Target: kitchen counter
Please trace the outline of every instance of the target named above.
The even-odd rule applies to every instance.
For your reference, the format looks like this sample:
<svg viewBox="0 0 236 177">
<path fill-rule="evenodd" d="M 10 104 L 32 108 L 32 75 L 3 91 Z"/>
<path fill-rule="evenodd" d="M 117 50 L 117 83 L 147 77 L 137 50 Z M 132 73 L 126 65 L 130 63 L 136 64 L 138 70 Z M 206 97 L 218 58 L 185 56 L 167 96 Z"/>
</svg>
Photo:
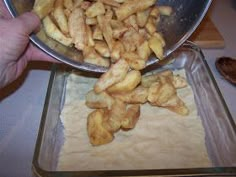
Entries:
<svg viewBox="0 0 236 177">
<path fill-rule="evenodd" d="M 0 92 L 0 177 L 32 177 L 31 166 L 34 149 L 41 117 L 48 83 L 50 75 L 50 64 L 35 63 L 31 63 L 22 77 L 4 90 Z M 236 22 L 235 24 L 236 13 L 235 0 L 215 0 L 209 12 L 211 18 L 222 35 L 225 40 L 225 49 L 203 49 L 207 61 L 211 69 L 219 87 L 224 97 L 230 111 L 235 121 L 236 121 L 236 111 L 235 107 L 236 103 L 236 87 L 227 82 L 220 76 L 215 67 L 215 61 L 217 57 L 226 56 L 236 57 Z"/>
</svg>

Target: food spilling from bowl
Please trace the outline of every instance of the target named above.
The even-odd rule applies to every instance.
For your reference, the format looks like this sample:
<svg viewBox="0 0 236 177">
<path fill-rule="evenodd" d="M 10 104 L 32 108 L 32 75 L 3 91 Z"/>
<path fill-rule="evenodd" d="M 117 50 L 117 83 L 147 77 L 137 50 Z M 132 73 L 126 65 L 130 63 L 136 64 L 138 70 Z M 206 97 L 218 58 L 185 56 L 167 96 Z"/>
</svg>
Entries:
<svg viewBox="0 0 236 177">
<path fill-rule="evenodd" d="M 141 105 L 148 103 L 153 107 L 158 107 L 170 110 L 182 116 L 188 116 L 189 110 L 182 99 L 177 94 L 177 89 L 186 87 L 188 85 L 185 79 L 174 75 L 173 72 L 168 70 L 161 73 L 142 77 L 140 71 L 146 67 L 150 56 L 154 54 L 157 59 L 162 60 L 164 57 L 164 52 L 166 44 L 166 40 L 161 32 L 159 26 L 163 16 L 171 22 L 171 17 L 174 11 L 171 6 L 161 6 L 156 4 L 156 0 L 100 0 L 90 1 L 54 0 L 47 1 L 39 0 L 34 3 L 33 11 L 41 18 L 43 25 L 43 29 L 48 37 L 58 42 L 67 47 L 74 48 L 82 53 L 83 57 L 83 62 L 92 64 L 96 66 L 109 68 L 96 82 L 92 90 L 87 93 L 86 98 L 86 105 L 93 110 L 87 117 L 87 131 L 90 142 L 94 146 L 106 144 L 110 143 L 114 138 L 114 134 L 120 130 L 130 130 L 134 128 L 141 114 Z"/>
<path fill-rule="evenodd" d="M 86 94 L 86 105 L 93 110 L 88 116 L 87 125 L 87 131 L 91 144 L 95 146 L 109 143 L 114 139 L 114 134 L 120 130 L 130 130 L 134 128 L 139 118 L 142 104 L 148 103 L 152 106 L 164 108 L 183 116 L 189 115 L 189 109 L 181 99 L 177 96 L 177 89 L 186 87 L 187 83 L 185 79 L 174 75 L 171 71 L 167 71 L 149 76 L 142 77 L 140 70 L 145 68 L 150 55 L 155 54 L 156 58 L 160 59 L 164 59 L 164 50 L 166 43 L 164 38 L 157 27 L 161 20 L 162 16 L 167 16 L 167 20 L 173 13 L 173 9 L 169 6 L 160 6 L 156 5 L 156 0 L 148 0 L 144 1 L 136 0 L 129 0 L 125 1 L 115 0 L 82 1 L 63 0 L 47 1 L 37 0 L 34 5 L 34 10 L 42 20 L 43 24 L 43 28 L 47 36 L 67 47 L 73 47 L 82 52 L 84 62 L 100 66 L 110 68 L 98 80 L 91 91 Z"/>
<path fill-rule="evenodd" d="M 121 59 L 123 59 L 127 61 L 131 69 L 140 70 L 144 69 L 151 54 L 155 54 L 156 58 L 163 59 L 164 55 L 164 48 L 166 44 L 162 34 L 156 29 L 162 16 L 170 16 L 174 10 L 169 6 L 156 6 L 156 0 L 147 0 L 143 1 L 137 0 L 128 1 L 120 0 L 110 0 L 88 1 L 81 0 L 74 2 L 71 0 L 39 0 L 34 3 L 33 11 L 37 13 L 42 20 L 44 29 L 47 36 L 68 47 L 74 47 L 82 52 L 84 62 L 104 67 L 108 67 Z"/>
<path fill-rule="evenodd" d="M 158 32 L 156 27 L 160 21 L 161 15 L 170 16 L 172 12 L 172 8 L 168 6 L 155 6 L 156 0 L 138 1 L 140 0 L 126 1 L 108 1 L 104 0 L 96 1 L 77 1 L 77 4 L 70 1 L 56 0 L 55 3 L 44 1 L 35 3 L 34 10 L 43 20 L 43 26 L 45 31 L 48 36 L 66 46 L 74 47 L 83 53 L 84 61 L 93 64 L 106 67 L 111 67 L 98 80 L 91 91 L 86 96 L 86 105 L 90 108 L 95 110 L 88 115 L 87 128 L 88 134 L 91 145 L 101 145 L 109 143 L 113 140 L 114 134 L 120 130 L 130 130 L 134 128 L 140 116 L 141 104 L 150 103 L 151 105 L 168 109 L 181 115 L 188 115 L 188 109 L 182 100 L 178 97 L 176 89 L 187 86 L 186 81 L 182 78 L 173 75 L 172 71 L 168 71 L 154 75 L 148 76 L 142 78 L 140 70 L 146 68 L 146 62 L 153 52 L 157 58 L 162 59 L 164 54 L 165 41 L 161 34 Z M 44 3 L 44 9 L 41 4 Z M 180 85 L 184 82 L 184 86 Z"/>
</svg>

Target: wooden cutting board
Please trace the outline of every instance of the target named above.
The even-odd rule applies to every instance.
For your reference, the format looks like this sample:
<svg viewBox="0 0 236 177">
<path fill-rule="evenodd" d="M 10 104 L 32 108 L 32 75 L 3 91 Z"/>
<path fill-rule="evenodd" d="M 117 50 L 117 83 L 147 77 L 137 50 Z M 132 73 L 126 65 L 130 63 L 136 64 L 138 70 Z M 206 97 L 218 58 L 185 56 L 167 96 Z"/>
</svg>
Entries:
<svg viewBox="0 0 236 177">
<path fill-rule="evenodd" d="M 202 48 L 222 48 L 225 46 L 225 42 L 222 36 L 212 21 L 209 17 L 206 17 L 201 23 L 193 34 L 190 38 L 189 40 L 195 43 Z"/>
</svg>

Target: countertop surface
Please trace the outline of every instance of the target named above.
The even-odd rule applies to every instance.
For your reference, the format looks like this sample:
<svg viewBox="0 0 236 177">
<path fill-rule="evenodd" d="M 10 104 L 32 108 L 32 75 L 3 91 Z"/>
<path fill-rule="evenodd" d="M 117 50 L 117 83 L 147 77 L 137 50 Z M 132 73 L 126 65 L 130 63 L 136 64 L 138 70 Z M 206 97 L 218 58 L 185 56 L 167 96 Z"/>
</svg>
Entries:
<svg viewBox="0 0 236 177">
<path fill-rule="evenodd" d="M 4 90 L 0 90 L 0 177 L 33 177 L 31 167 L 35 144 L 44 104 L 50 74 L 50 70 L 44 68 L 50 68 L 51 65 L 39 63 L 31 63 L 22 77 Z M 220 89 L 225 99 L 227 105 L 235 121 L 236 121 L 236 87 L 224 80 L 217 71 L 215 67 L 215 61 L 217 57 L 224 56 L 236 57 L 236 25 L 235 21 L 236 15 L 236 0 L 214 0 L 210 10 L 209 15 L 223 37 L 225 41 L 225 48 L 211 49 L 203 49 L 204 54 Z"/>
</svg>

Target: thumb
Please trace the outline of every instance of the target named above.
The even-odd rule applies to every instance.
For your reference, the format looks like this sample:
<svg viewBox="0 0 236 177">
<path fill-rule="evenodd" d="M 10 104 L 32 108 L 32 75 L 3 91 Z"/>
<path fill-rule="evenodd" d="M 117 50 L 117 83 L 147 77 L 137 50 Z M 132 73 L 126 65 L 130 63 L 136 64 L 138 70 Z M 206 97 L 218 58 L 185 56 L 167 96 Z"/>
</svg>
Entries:
<svg viewBox="0 0 236 177">
<path fill-rule="evenodd" d="M 38 16 L 32 12 L 27 12 L 23 14 L 18 17 L 11 20 L 10 23 L 12 23 L 12 26 L 16 27 L 18 30 L 18 32 L 22 33 L 22 34 L 27 36 L 31 34 L 33 32 L 37 30 L 38 30 L 38 29 L 40 25 L 40 20 Z"/>
</svg>

